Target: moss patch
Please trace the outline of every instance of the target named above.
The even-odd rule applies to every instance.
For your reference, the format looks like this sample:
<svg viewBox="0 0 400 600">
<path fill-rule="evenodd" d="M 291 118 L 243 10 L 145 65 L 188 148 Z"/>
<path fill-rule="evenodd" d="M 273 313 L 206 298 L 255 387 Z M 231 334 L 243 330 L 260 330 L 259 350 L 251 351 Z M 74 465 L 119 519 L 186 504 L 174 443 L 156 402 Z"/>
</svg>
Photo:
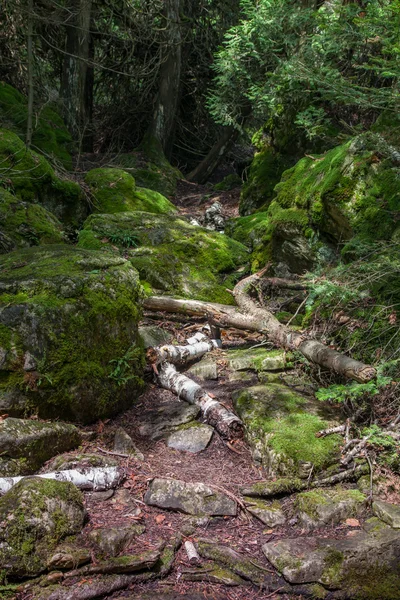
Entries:
<svg viewBox="0 0 400 600">
<path fill-rule="evenodd" d="M 12 241 L 12 245 L 1 243 L 0 252 L 9 251 L 16 248 L 38 245 L 60 243 L 64 241 L 62 226 L 56 217 L 50 213 L 43 207 L 37 204 L 28 203 L 21 201 L 3 188 L 0 188 L 0 230 L 3 236 Z"/>
<path fill-rule="evenodd" d="M 283 385 L 271 384 L 267 386 L 256 386 L 233 394 L 235 406 L 239 414 L 246 424 L 250 442 L 262 448 L 263 461 L 270 471 L 280 473 L 296 473 L 300 462 L 313 463 L 315 471 L 323 469 L 336 459 L 340 446 L 341 438 L 337 435 L 320 438 L 315 437 L 316 432 L 327 427 L 328 423 L 318 412 L 318 406 L 311 403 L 299 394 L 294 393 Z"/>
<path fill-rule="evenodd" d="M 135 180 L 131 175 L 120 169 L 110 168 L 99 168 L 89 171 L 85 180 L 89 186 L 94 197 L 95 212 L 110 214 L 129 211 L 144 211 L 157 214 L 176 212 L 176 209 L 170 201 L 159 193 L 148 189 L 136 188 Z"/>
<path fill-rule="evenodd" d="M 89 212 L 79 185 L 71 180 L 58 178 L 49 162 L 41 155 L 27 148 L 17 135 L 5 129 L 0 129 L 0 186 L 10 190 L 20 199 L 26 202 L 37 203 L 43 206 L 51 212 L 65 224 L 77 226 Z"/>
<path fill-rule="evenodd" d="M 137 331 L 137 324 L 140 317 L 140 298 L 142 293 L 137 274 L 128 261 L 102 253 L 87 251 L 66 246 L 47 246 L 20 250 L 0 257 L 1 287 L 0 302 L 2 306 L 0 321 L 4 329 L 3 336 L 8 346 L 0 373 L 0 399 L 6 412 L 16 413 L 37 411 L 43 416 L 91 422 L 129 407 L 141 388 L 143 350 Z M 24 357 L 27 350 L 31 353 L 36 365 L 35 371 L 24 372 Z"/>
<path fill-rule="evenodd" d="M 65 536 L 77 533 L 82 529 L 84 517 L 83 497 L 81 493 L 73 484 L 35 478 L 22 480 L 0 499 L 0 520 L 4 525 L 0 534 L 1 543 L 0 552 L 0 567 L 6 569 L 9 577 L 20 577 L 36 575 L 45 570 L 48 557 L 57 545 Z"/>
<path fill-rule="evenodd" d="M 72 138 L 60 116 L 54 106 L 50 105 L 39 107 L 39 109 L 35 115 L 32 143 L 34 148 L 45 155 L 48 159 L 60 162 L 65 169 L 72 169 L 72 161 L 70 153 L 73 145 Z M 23 141 L 26 135 L 28 111 L 26 98 L 14 88 L 4 82 L 0 82 L 0 120 L 4 126 L 18 134 Z"/>
<path fill-rule="evenodd" d="M 149 289 L 164 291 L 174 295 L 231 304 L 232 298 L 225 288 L 232 286 L 239 276 L 237 269 L 246 264 L 247 256 L 246 248 L 239 243 L 221 234 L 192 225 L 182 218 L 168 215 L 158 215 L 142 212 L 126 212 L 113 215 L 92 215 L 86 222 L 84 228 L 79 237 L 79 246 L 92 249 L 107 248 L 116 254 L 124 253 L 139 272 L 141 280 Z M 131 248 L 117 241 L 130 236 L 134 243 Z"/>
</svg>

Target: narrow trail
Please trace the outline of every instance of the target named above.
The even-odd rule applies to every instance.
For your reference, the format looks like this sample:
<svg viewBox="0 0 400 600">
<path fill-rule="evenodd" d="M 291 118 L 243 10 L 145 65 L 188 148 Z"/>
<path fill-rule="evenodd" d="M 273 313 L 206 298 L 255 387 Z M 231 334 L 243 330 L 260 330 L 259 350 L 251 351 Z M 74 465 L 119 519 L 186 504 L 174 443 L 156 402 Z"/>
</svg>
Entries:
<svg viewBox="0 0 400 600">
<path fill-rule="evenodd" d="M 311 534 L 295 510 L 295 496 L 289 495 L 280 499 L 279 509 L 285 517 L 279 524 L 267 525 L 247 510 L 242 510 L 245 500 L 241 490 L 268 479 L 266 471 L 253 457 L 255 452 L 244 439 L 233 444 L 225 443 L 214 430 L 210 443 L 201 451 L 192 452 L 171 448 L 170 437 L 178 428 L 184 432 L 186 426 L 201 418 L 192 407 L 155 383 L 153 373 L 149 370 L 146 375 L 147 385 L 145 392 L 131 409 L 114 419 L 87 426 L 83 454 L 94 456 L 108 464 L 119 464 L 126 472 L 126 481 L 116 491 L 84 493 L 88 519 L 82 534 L 82 544 L 92 552 L 92 564 L 99 564 L 91 542 L 99 531 L 112 529 L 115 533 L 135 526 L 136 532 L 114 555 L 137 555 L 160 548 L 160 543 L 178 544 L 164 577 L 140 577 L 122 589 L 107 594 L 88 595 L 84 598 L 128 598 L 132 600 L 259 600 L 315 597 L 310 586 L 289 585 L 267 559 L 262 549 L 265 544 L 273 545 L 288 538 L 301 541 Z M 235 370 L 226 355 L 229 351 L 263 345 L 264 336 L 227 329 L 222 332 L 222 348 L 208 353 L 207 374 L 188 365 L 184 370 L 211 395 L 233 411 L 232 392 L 261 384 L 257 371 L 251 368 Z M 237 504 L 237 516 L 197 516 L 147 503 L 149 486 L 160 478 L 193 484 L 202 483 Z M 176 202 L 182 215 L 201 221 L 206 209 L 216 200 L 222 203 L 224 216 L 230 217 L 238 214 L 239 189 L 216 194 L 209 187 L 180 182 Z M 184 344 L 188 337 L 201 330 L 207 324 L 198 318 L 174 317 L 160 313 L 145 313 L 140 325 L 144 331 L 162 333 L 170 343 Z M 351 519 L 347 513 L 331 524 L 320 524 L 317 533 L 320 538 L 351 540 L 355 534 L 363 535 L 364 524 L 371 515 L 371 506 L 365 503 Z M 192 565 L 184 548 L 185 541 L 223 546 L 227 552 L 238 552 L 241 556 L 224 563 L 202 554 L 200 565 Z M 81 598 L 80 593 L 102 579 L 90 576 L 65 578 L 63 585 L 72 594 L 61 598 Z M 132 446 L 130 455 L 126 458 L 124 447 L 115 447 L 120 430 Z M 17 594 L 17 600 L 33 600 L 37 596 L 28 589 Z M 82 453 L 82 449 L 66 456 L 72 460 Z M 54 600 L 50 593 L 39 598 Z M 325 598 L 337 597 L 327 591 Z M 357 492 L 354 484 L 345 487 Z"/>
</svg>

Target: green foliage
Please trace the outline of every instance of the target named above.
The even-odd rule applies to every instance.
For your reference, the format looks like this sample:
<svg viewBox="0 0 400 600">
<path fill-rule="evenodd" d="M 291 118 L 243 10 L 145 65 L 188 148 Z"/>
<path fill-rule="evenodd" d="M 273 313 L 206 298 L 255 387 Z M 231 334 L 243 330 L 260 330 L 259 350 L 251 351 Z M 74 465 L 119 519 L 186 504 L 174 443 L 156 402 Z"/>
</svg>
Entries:
<svg viewBox="0 0 400 600">
<path fill-rule="evenodd" d="M 128 381 L 134 380 L 138 385 L 142 385 L 142 380 L 135 374 L 143 368 L 143 354 L 142 349 L 134 345 L 130 348 L 127 351 L 121 358 L 111 360 L 110 363 L 113 369 L 109 376 L 118 386 L 125 386 Z"/>
<path fill-rule="evenodd" d="M 357 3 L 297 3 L 290 0 L 241 0 L 243 19 L 225 35 L 223 46 L 216 55 L 214 88 L 209 97 L 209 107 L 213 116 L 218 123 L 240 127 L 242 107 L 250 104 L 255 115 L 284 129 L 286 135 L 291 136 L 290 128 L 296 127 L 310 139 L 323 138 L 331 140 L 338 134 L 338 123 L 347 122 L 353 127 L 371 119 L 371 115 L 383 109 L 399 112 L 398 82 L 400 78 L 397 34 L 400 24 L 400 12 L 398 4 L 388 0 L 371 0 L 361 6 Z M 358 118 L 353 120 L 354 109 Z"/>
</svg>

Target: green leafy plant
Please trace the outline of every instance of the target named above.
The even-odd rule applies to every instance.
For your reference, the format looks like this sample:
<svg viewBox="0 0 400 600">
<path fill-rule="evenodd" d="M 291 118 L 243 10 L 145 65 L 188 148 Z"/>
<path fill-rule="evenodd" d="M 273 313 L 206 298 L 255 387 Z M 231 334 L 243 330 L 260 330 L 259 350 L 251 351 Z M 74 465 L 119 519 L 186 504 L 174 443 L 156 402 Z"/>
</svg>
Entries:
<svg viewBox="0 0 400 600">
<path fill-rule="evenodd" d="M 109 364 L 113 367 L 113 369 L 108 377 L 114 381 L 119 387 L 124 385 L 131 380 L 135 380 L 139 383 L 141 383 L 140 378 L 132 374 L 132 371 L 136 371 L 139 366 L 142 366 L 143 358 L 140 349 L 136 346 L 131 346 L 121 358 L 111 360 Z"/>
<path fill-rule="evenodd" d="M 140 245 L 140 241 L 138 237 L 134 234 L 130 232 L 126 231 L 117 231 L 112 234 L 108 234 L 107 236 L 111 243 L 122 246 L 127 248 L 132 247 L 136 247 Z"/>
</svg>

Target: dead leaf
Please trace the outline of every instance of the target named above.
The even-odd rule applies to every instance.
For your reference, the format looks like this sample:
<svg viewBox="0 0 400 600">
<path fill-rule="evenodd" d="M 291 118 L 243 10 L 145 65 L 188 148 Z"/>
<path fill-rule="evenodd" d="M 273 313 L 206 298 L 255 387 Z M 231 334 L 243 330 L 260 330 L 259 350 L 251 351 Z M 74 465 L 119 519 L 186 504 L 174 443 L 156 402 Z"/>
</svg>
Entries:
<svg viewBox="0 0 400 600">
<path fill-rule="evenodd" d="M 166 517 L 164 515 L 160 514 L 155 517 L 155 520 L 157 524 L 161 524 L 165 519 Z"/>
<path fill-rule="evenodd" d="M 358 527 L 360 526 L 360 522 L 357 519 L 353 518 L 347 518 L 345 522 L 347 526 L 352 527 Z"/>
</svg>

